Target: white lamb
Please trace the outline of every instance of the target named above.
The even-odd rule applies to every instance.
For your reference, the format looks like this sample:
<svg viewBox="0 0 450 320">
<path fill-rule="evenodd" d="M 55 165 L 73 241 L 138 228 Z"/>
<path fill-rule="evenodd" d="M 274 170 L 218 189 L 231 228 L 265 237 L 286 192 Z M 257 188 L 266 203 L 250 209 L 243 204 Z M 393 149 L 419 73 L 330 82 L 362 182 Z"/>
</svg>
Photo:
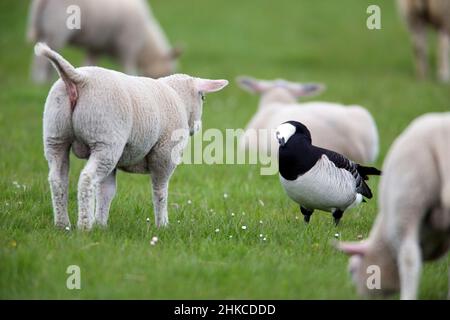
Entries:
<svg viewBox="0 0 450 320">
<path fill-rule="evenodd" d="M 52 87 L 46 100 L 44 116 L 44 141 L 45 155 L 49 165 L 49 180 L 52 196 L 55 224 L 59 227 L 70 227 L 67 205 L 69 154 L 71 148 L 77 157 L 89 160 L 80 175 L 78 187 L 78 228 L 90 230 L 95 222 L 104 227 L 107 223 L 110 204 L 115 194 L 116 185 L 115 178 L 117 169 L 135 173 L 150 173 L 153 187 L 153 200 L 156 225 L 163 226 L 168 223 L 167 202 L 169 180 L 180 158 L 190 132 L 191 136 L 200 126 L 204 94 L 221 90 L 229 83 L 225 80 L 209 80 L 178 74 L 158 79 L 131 76 L 99 67 L 84 67 L 76 69 L 62 57 L 44 44 L 37 44 L 35 48 L 36 55 L 47 57 L 56 69 L 61 78 Z"/>
<path fill-rule="evenodd" d="M 450 81 L 450 67 L 449 63 L 450 45 L 450 1 L 446 0 L 397 0 L 399 10 L 406 22 L 409 30 L 411 34 L 411 38 L 413 43 L 417 74 L 419 78 L 425 78 L 428 71 L 428 50 L 427 35 L 429 26 L 438 31 L 438 55 L 437 59 L 438 63 L 438 76 L 440 80 L 446 82 Z"/>
<path fill-rule="evenodd" d="M 400 290 L 402 299 L 416 299 L 418 290 L 422 261 L 433 260 L 445 255 L 450 245 L 450 113 L 436 113 L 422 116 L 416 119 L 394 142 L 385 160 L 379 188 L 379 213 L 368 239 L 358 243 L 340 243 L 337 247 L 352 256 L 350 260 L 350 270 L 359 293 L 363 295 L 387 294 Z M 380 267 L 380 289 L 369 289 L 367 283 L 371 275 L 369 266 Z"/>
<path fill-rule="evenodd" d="M 30 9 L 28 27 L 28 38 L 30 42 L 45 42 L 51 47 L 58 50 L 69 44 L 85 49 L 87 53 L 86 65 L 94 65 L 98 57 L 102 54 L 106 54 L 118 60 L 123 66 L 126 73 L 133 75 L 138 73 L 155 78 L 172 74 L 175 70 L 176 65 L 175 60 L 181 51 L 171 47 L 159 23 L 153 15 L 149 6 L 145 0 L 33 0 Z M 44 82 L 50 80 L 52 70 L 47 60 L 36 56 L 33 63 L 32 77 L 37 82 Z M 70 29 L 66 24 L 72 20 L 70 9 L 77 5 L 80 10 L 80 29 Z"/>
<path fill-rule="evenodd" d="M 284 80 L 267 81 L 244 77 L 238 77 L 238 84 L 247 91 L 261 95 L 258 110 L 248 124 L 240 141 L 241 149 L 262 152 L 269 155 L 276 156 L 278 151 L 278 144 L 272 131 L 281 123 L 291 120 L 299 121 L 307 126 L 312 133 L 314 145 L 329 149 L 338 152 L 359 163 L 371 163 L 376 160 L 379 149 L 379 141 L 377 128 L 374 120 L 367 110 L 359 106 L 345 106 L 336 103 L 322 102 L 311 102 L 301 103 L 297 102 L 297 98 L 317 94 L 324 90 L 324 84 L 306 84 L 289 82 Z M 259 136 L 254 130 L 261 130 Z"/>
</svg>

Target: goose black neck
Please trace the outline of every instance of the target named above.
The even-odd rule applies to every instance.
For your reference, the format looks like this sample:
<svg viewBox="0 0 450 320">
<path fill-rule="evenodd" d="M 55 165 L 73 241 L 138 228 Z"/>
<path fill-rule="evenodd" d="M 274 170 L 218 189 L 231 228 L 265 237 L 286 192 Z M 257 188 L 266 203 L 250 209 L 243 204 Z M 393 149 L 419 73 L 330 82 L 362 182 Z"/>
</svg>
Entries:
<svg viewBox="0 0 450 320">
<path fill-rule="evenodd" d="M 278 155 L 279 165 L 279 171 L 282 177 L 288 180 L 295 180 L 298 176 L 303 174 L 308 171 L 314 166 L 318 159 L 317 155 L 308 138 L 299 134 L 294 134 L 284 146 L 280 146 Z"/>
</svg>

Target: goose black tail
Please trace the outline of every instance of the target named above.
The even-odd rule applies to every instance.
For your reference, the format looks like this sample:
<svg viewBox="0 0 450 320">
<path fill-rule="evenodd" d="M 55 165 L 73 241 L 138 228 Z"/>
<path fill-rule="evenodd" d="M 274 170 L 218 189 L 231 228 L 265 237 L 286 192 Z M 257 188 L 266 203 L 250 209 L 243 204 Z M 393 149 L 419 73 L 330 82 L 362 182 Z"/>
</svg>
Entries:
<svg viewBox="0 0 450 320">
<path fill-rule="evenodd" d="M 360 165 L 358 165 L 357 168 L 358 173 L 365 179 L 363 180 L 368 180 L 369 177 L 367 176 L 372 175 L 376 175 L 380 176 L 382 173 L 381 171 L 374 167 L 368 167 Z"/>
</svg>

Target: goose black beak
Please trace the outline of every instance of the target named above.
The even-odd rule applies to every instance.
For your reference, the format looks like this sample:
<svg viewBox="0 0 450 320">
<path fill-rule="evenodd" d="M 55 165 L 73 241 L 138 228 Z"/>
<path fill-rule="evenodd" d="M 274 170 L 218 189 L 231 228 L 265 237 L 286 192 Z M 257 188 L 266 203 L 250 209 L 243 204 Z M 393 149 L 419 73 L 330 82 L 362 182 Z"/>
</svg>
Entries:
<svg viewBox="0 0 450 320">
<path fill-rule="evenodd" d="M 285 141 L 284 137 L 280 137 L 282 138 L 278 138 L 278 141 L 281 147 L 284 147 L 285 145 Z"/>
</svg>

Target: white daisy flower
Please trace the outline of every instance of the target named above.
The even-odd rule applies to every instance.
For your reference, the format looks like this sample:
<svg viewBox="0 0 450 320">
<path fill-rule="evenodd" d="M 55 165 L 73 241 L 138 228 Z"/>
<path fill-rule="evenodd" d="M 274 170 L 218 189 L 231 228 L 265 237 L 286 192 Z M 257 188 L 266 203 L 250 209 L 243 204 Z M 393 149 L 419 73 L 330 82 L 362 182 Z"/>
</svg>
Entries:
<svg viewBox="0 0 450 320">
<path fill-rule="evenodd" d="M 248 229 L 247 228 L 247 226 L 243 225 L 241 228 L 244 230 Z"/>
</svg>

